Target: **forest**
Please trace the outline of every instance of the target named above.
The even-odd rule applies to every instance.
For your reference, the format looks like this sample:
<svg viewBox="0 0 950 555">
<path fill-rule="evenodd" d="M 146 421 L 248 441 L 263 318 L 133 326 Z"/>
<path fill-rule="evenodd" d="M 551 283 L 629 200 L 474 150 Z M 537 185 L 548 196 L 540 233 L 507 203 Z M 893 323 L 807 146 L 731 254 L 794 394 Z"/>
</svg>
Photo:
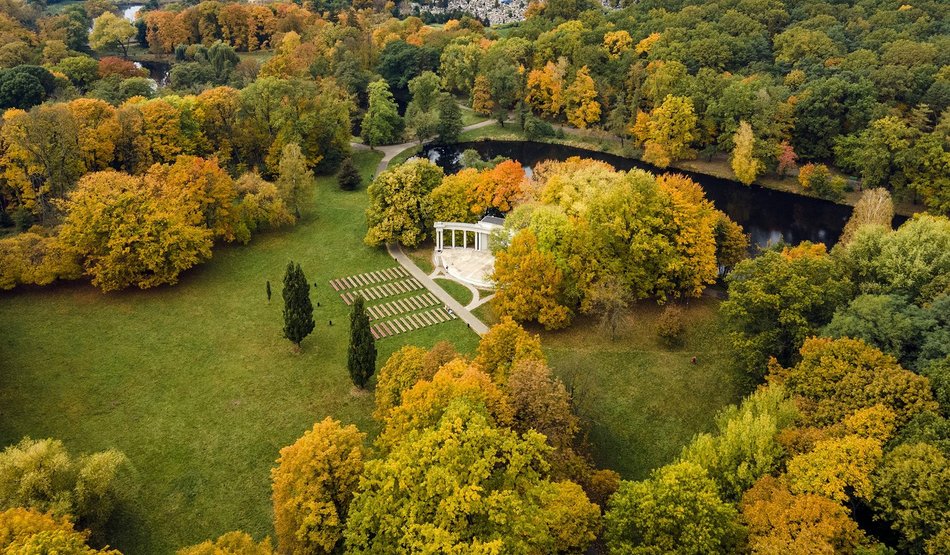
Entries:
<svg viewBox="0 0 950 555">
<path fill-rule="evenodd" d="M 152 1 L 131 12 L 112 1 L 0 0 L 0 408 L 0 553 L 165 553 L 184 555 L 300 553 L 753 553 L 938 554 L 950 552 L 950 6 L 938 0 L 903 3 L 875 0 L 642 0 L 611 9 L 591 0 L 549 0 L 530 3 L 523 21 L 492 27 L 469 15 L 446 20 L 400 15 L 397 5 L 373 1 Z M 431 259 L 434 221 L 477 223 L 484 215 L 505 216 L 492 240 L 494 296 L 473 313 L 491 326 L 481 337 L 460 321 L 377 340 L 363 298 L 344 307 L 326 283 L 391 267 L 387 246 Z M 682 168 L 699 162 L 746 187 L 773 185 L 854 208 L 837 241 L 758 245 Z M 652 168 L 625 171 L 586 157 L 544 161 L 527 171 L 519 161 L 463 154 L 457 174 L 414 154 L 420 147 L 497 136 L 554 143 L 590 138 Z M 626 445 L 619 456 L 650 451 L 648 468 L 603 456 L 633 423 L 676 419 L 654 406 L 638 407 L 609 387 L 584 389 L 583 372 L 657 393 L 704 372 L 721 388 L 689 391 L 700 423 L 678 422 L 673 446 Z M 658 383 L 638 383 L 601 361 L 618 356 L 625 372 L 667 365 Z M 597 355 L 567 364 L 586 340 Z"/>
</svg>

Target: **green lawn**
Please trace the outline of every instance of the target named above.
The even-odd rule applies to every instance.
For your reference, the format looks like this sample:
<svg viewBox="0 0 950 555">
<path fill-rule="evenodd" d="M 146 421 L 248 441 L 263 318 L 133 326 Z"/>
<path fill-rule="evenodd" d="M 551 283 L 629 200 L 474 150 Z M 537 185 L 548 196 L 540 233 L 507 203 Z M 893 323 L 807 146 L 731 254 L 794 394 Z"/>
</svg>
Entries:
<svg viewBox="0 0 950 555">
<path fill-rule="evenodd" d="M 348 309 L 327 283 L 329 279 L 395 265 L 384 250 L 363 246 L 365 192 L 343 193 L 331 177 L 320 179 L 313 209 L 297 227 L 256 237 L 249 245 L 217 248 L 213 260 L 184 274 L 178 286 L 104 294 L 84 283 L 0 293 L 0 446 L 15 442 L 24 436 L 61 438 L 76 453 L 117 447 L 130 457 L 140 474 L 141 489 L 133 505 L 122 508 L 109 536 L 110 544 L 128 554 L 163 554 L 233 529 L 244 529 L 259 538 L 272 533 L 269 472 L 280 448 L 295 440 L 316 421 L 330 415 L 374 435 L 378 429 L 370 418 L 372 394 L 354 394 L 345 366 L 348 341 Z M 281 335 L 281 280 L 287 261 L 299 261 L 314 287 L 316 330 L 303 342 L 303 352 L 295 355 Z M 471 352 L 478 338 L 459 320 L 383 340 L 378 344 L 380 364 L 397 348 L 407 343 L 428 346 L 443 338 L 452 341 L 463 352 Z M 367 181 L 379 159 L 379 154 L 359 152 L 354 155 Z M 275 297 L 267 303 L 264 281 L 270 279 Z"/>
<path fill-rule="evenodd" d="M 438 278 L 433 280 L 463 306 L 465 306 L 473 300 L 473 293 L 466 287 L 455 281 L 442 278 Z"/>
<path fill-rule="evenodd" d="M 673 460 L 696 433 L 712 430 L 715 413 L 726 405 L 739 401 L 749 390 L 742 373 L 731 367 L 725 348 L 727 337 L 719 322 L 718 301 L 699 298 L 685 307 L 688 321 L 687 333 L 682 347 L 670 349 L 657 339 L 655 323 L 661 309 L 651 302 L 639 303 L 628 315 L 615 340 L 601 330 L 598 322 L 590 318 L 577 318 L 569 329 L 555 332 L 532 329 L 540 334 L 551 365 L 574 395 L 576 409 L 584 421 L 595 460 L 598 465 L 616 470 L 626 479 L 639 479 L 647 476 L 650 470 Z M 499 320 L 488 303 L 475 309 L 473 313 L 489 325 Z M 693 356 L 697 356 L 697 365 L 690 363 Z"/>
<path fill-rule="evenodd" d="M 433 260 L 432 262 L 434 245 L 432 241 L 430 240 L 425 242 L 413 249 L 403 247 L 404 251 L 417 267 L 427 274 L 432 273 L 434 269 Z M 391 163 L 389 167 L 393 167 Z"/>
</svg>

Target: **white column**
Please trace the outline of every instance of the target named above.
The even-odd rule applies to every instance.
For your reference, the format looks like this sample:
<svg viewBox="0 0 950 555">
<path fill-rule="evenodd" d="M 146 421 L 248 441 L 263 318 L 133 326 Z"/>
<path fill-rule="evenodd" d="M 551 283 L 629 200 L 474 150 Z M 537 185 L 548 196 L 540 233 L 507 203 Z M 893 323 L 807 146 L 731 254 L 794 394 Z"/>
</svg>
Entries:
<svg viewBox="0 0 950 555">
<path fill-rule="evenodd" d="M 452 234 L 452 248 L 454 249 L 456 246 L 456 238 L 455 236 L 456 234 L 454 229 L 451 230 Z"/>
<path fill-rule="evenodd" d="M 475 251 L 480 250 L 480 233 L 476 232 L 475 235 Z"/>
<path fill-rule="evenodd" d="M 463 248 L 467 248 L 467 231 L 464 231 L 463 229 Z"/>
<path fill-rule="evenodd" d="M 443 232 L 443 231 L 441 228 L 437 229 L 436 238 L 436 248 L 437 252 L 442 250 Z"/>
</svg>

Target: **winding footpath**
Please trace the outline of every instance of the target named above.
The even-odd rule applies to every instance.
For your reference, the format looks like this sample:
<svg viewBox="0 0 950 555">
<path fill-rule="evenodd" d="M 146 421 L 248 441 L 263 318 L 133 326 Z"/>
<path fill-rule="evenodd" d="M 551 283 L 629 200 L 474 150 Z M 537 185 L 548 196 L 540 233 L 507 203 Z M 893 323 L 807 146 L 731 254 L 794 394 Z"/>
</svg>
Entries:
<svg viewBox="0 0 950 555">
<path fill-rule="evenodd" d="M 471 311 L 464 307 L 424 272 L 416 266 L 402 250 L 401 246 L 397 244 L 387 244 L 387 251 L 393 259 L 450 309 L 476 333 L 481 336 L 488 331 L 488 326 L 475 316 Z M 376 150 L 381 151 L 383 156 L 376 169 L 374 177 L 386 170 L 389 164 L 396 155 L 410 148 L 421 145 L 416 141 L 384 146 Z M 476 129 L 494 124 L 496 120 L 491 119 L 464 127 L 463 131 Z M 351 147 L 360 150 L 371 150 L 368 146 L 361 143 L 351 143 Z"/>
</svg>

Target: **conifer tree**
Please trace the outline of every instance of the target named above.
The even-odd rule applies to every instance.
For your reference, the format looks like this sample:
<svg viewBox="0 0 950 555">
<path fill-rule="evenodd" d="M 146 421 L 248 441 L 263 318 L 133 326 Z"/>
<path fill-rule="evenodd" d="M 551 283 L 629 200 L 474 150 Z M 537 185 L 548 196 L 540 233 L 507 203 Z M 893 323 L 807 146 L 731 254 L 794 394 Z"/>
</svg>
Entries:
<svg viewBox="0 0 950 555">
<path fill-rule="evenodd" d="M 314 330 L 313 307 L 309 295 L 310 286 L 299 264 L 295 264 L 291 261 L 286 269 L 282 294 L 284 301 L 284 336 L 295 345 L 295 349 L 299 351 L 301 341 Z"/>
<path fill-rule="evenodd" d="M 358 170 L 354 164 L 352 158 L 348 156 L 343 161 L 338 176 L 338 184 L 341 190 L 352 191 L 358 189 L 362 184 L 362 178 Z"/>
<path fill-rule="evenodd" d="M 361 389 L 365 388 L 375 370 L 375 366 L 377 353 L 374 339 L 371 332 L 369 318 L 366 312 L 363 298 L 358 295 L 353 305 L 351 316 L 351 336 L 349 350 L 348 367 L 351 378 L 354 384 Z"/>
<path fill-rule="evenodd" d="M 270 301 L 272 296 L 271 285 L 269 280 L 267 280 L 266 283 L 266 292 L 267 300 Z"/>
</svg>

